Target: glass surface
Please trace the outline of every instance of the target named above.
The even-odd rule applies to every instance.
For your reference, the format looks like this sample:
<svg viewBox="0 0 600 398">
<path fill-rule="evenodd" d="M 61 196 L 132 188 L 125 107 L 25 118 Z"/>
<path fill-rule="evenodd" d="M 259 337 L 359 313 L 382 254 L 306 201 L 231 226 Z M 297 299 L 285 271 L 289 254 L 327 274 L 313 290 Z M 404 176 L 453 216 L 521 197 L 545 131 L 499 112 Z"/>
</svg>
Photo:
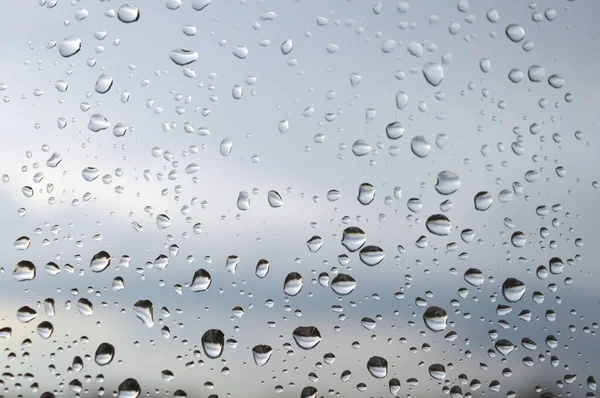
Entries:
<svg viewBox="0 0 600 398">
<path fill-rule="evenodd" d="M 7 397 L 350 397 L 594 397 L 600 367 L 598 269 L 594 252 L 599 230 L 598 71 L 600 2 L 593 0 L 496 1 L 192 0 L 140 0 L 134 5 L 118 1 L 4 0 L 0 40 L 0 114 L 2 118 L 0 265 L 0 396 Z"/>
</svg>

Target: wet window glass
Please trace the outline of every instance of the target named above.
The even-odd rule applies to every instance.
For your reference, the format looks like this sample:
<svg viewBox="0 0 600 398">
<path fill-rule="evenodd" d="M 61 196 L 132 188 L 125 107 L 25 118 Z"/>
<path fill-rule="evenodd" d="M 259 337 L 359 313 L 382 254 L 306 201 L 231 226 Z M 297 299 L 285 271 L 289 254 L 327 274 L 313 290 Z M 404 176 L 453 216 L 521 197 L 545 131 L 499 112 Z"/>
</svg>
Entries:
<svg viewBox="0 0 600 398">
<path fill-rule="evenodd" d="M 598 70 L 600 2 L 592 0 L 501 1 L 497 0 L 136 0 L 32 0 L 4 2 L 1 32 L 0 113 L 2 121 L 0 263 L 0 397 L 300 397 L 594 397 L 600 370 L 598 267 L 594 250 L 599 231 Z"/>
</svg>

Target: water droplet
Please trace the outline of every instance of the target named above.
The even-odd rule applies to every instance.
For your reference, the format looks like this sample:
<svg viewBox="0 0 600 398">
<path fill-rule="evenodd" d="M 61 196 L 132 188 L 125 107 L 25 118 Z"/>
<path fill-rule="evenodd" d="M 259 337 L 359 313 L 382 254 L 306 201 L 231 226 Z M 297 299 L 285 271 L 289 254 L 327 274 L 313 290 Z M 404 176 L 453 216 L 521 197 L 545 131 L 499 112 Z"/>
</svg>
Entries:
<svg viewBox="0 0 600 398">
<path fill-rule="evenodd" d="M 408 102 L 408 95 L 403 91 L 398 91 L 396 94 L 396 105 L 397 109 L 402 110 L 407 106 Z"/>
<path fill-rule="evenodd" d="M 188 65 L 198 60 L 199 55 L 196 51 L 184 49 L 175 49 L 170 52 L 169 56 L 172 61 L 177 65 L 182 66 Z"/>
<path fill-rule="evenodd" d="M 476 268 L 470 268 L 464 272 L 464 280 L 471 285 L 476 287 L 481 285 L 484 283 L 485 279 L 483 274 L 482 271 Z"/>
<path fill-rule="evenodd" d="M 523 296 L 525 292 L 526 288 L 525 284 L 519 280 L 514 278 L 507 278 L 504 282 L 502 286 L 502 293 L 505 299 L 509 302 L 516 302 L 520 300 Z"/>
<path fill-rule="evenodd" d="M 495 346 L 496 350 L 505 356 L 510 354 L 514 349 L 515 345 L 508 340 L 504 339 L 499 339 L 501 340 L 496 341 Z"/>
<path fill-rule="evenodd" d="M 103 366 L 107 365 L 111 363 L 114 357 L 115 353 L 115 348 L 112 344 L 108 343 L 101 343 L 97 348 L 95 352 L 94 360 L 99 366 Z"/>
<path fill-rule="evenodd" d="M 100 251 L 91 258 L 90 264 L 90 268 L 92 272 L 98 273 L 103 271 L 110 265 L 111 259 L 110 254 L 105 251 Z"/>
<path fill-rule="evenodd" d="M 108 92 L 111 88 L 113 84 L 113 78 L 109 75 L 105 74 L 101 74 L 98 78 L 95 85 L 95 91 L 100 94 L 104 94 Z"/>
<path fill-rule="evenodd" d="M 291 272 L 285 278 L 283 290 L 286 295 L 291 296 L 295 296 L 302 290 L 303 286 L 303 278 L 299 273 L 295 272 Z"/>
<path fill-rule="evenodd" d="M 481 71 L 485 73 L 489 73 L 491 70 L 491 62 L 490 60 L 486 58 L 482 58 L 479 63 Z"/>
<path fill-rule="evenodd" d="M 92 131 L 93 132 L 98 132 L 109 128 L 110 126 L 110 122 L 101 114 L 93 114 L 90 118 L 88 125 L 88 129 Z"/>
<path fill-rule="evenodd" d="M 268 190 L 268 199 L 269 205 L 273 208 L 278 208 L 283 206 L 283 201 L 281 196 L 278 192 L 274 190 L 270 190 L 269 192 Z"/>
<path fill-rule="evenodd" d="M 544 67 L 537 65 L 531 65 L 528 70 L 528 76 L 530 81 L 533 82 L 540 82 L 544 80 L 546 75 Z"/>
<path fill-rule="evenodd" d="M 523 232 L 519 231 L 512 233 L 511 239 L 511 243 L 512 243 L 514 247 L 524 247 L 527 241 L 526 237 Z"/>
<path fill-rule="evenodd" d="M 411 141 L 411 149 L 414 155 L 420 158 L 424 158 L 428 156 L 431 150 L 431 145 L 426 140 L 424 136 L 415 136 Z"/>
<path fill-rule="evenodd" d="M 13 245 L 14 248 L 18 250 L 25 250 L 29 248 L 30 244 L 30 238 L 26 236 L 22 236 L 15 240 L 15 241 Z"/>
<path fill-rule="evenodd" d="M 286 39 L 281 45 L 281 51 L 283 55 L 287 55 L 292 51 L 293 47 L 293 43 L 291 39 Z"/>
<path fill-rule="evenodd" d="M 355 279 L 351 276 L 346 274 L 338 274 L 331 282 L 331 287 L 334 292 L 339 295 L 347 295 L 351 293 L 356 287 L 356 283 Z"/>
<path fill-rule="evenodd" d="M 312 326 L 299 326 L 294 330 L 292 335 L 296 343 L 299 347 L 303 349 L 308 350 L 315 348 L 321 341 L 321 336 L 320 332 L 316 327 Z"/>
<path fill-rule="evenodd" d="M 369 245 L 360 250 L 359 255 L 361 261 L 365 264 L 369 266 L 374 266 L 380 263 L 385 257 L 385 253 L 381 248 L 377 246 Z"/>
<path fill-rule="evenodd" d="M 231 152 L 233 145 L 232 139 L 226 138 L 221 141 L 220 148 L 220 152 L 222 156 L 229 156 Z"/>
<path fill-rule="evenodd" d="M 190 290 L 193 292 L 200 292 L 207 291 L 211 284 L 212 280 L 210 273 L 204 269 L 198 269 L 194 274 L 192 279 L 192 283 L 190 285 Z"/>
<path fill-rule="evenodd" d="M 250 201 L 250 196 L 248 192 L 244 191 L 240 191 L 237 200 L 237 208 L 240 210 L 245 211 L 249 210 L 251 206 Z"/>
<path fill-rule="evenodd" d="M 27 306 L 23 306 L 17 310 L 16 317 L 19 322 L 23 323 L 27 323 L 31 321 L 37 317 L 37 312 L 33 309 Z"/>
<path fill-rule="evenodd" d="M 308 248 L 311 253 L 315 253 L 319 251 L 323 245 L 323 241 L 321 237 L 317 236 L 312 236 L 306 243 Z"/>
<path fill-rule="evenodd" d="M 77 305 L 77 309 L 79 313 L 83 316 L 87 317 L 93 315 L 94 311 L 93 304 L 88 299 L 82 298 L 78 300 Z"/>
<path fill-rule="evenodd" d="M 51 337 L 54 331 L 54 327 L 53 327 L 52 323 L 51 323 L 47 321 L 42 321 L 37 327 L 37 332 L 39 336 L 43 339 L 47 339 Z"/>
<path fill-rule="evenodd" d="M 489 22 L 496 23 L 500 20 L 500 16 L 498 11 L 494 9 L 490 9 L 486 12 L 486 16 Z"/>
<path fill-rule="evenodd" d="M 444 380 L 446 377 L 446 373 L 445 366 L 441 364 L 431 364 L 428 369 L 430 375 L 433 379 L 440 380 Z"/>
<path fill-rule="evenodd" d="M 211 359 L 215 359 L 220 357 L 222 355 L 225 341 L 224 334 L 221 330 L 215 329 L 210 329 L 203 334 L 201 338 L 202 347 L 207 357 Z"/>
<path fill-rule="evenodd" d="M 550 86 L 556 89 L 562 88 L 565 83 L 565 80 L 559 75 L 557 74 L 553 74 L 548 78 L 548 82 Z"/>
<path fill-rule="evenodd" d="M 427 82 L 433 86 L 436 87 L 441 83 L 444 77 L 444 71 L 442 65 L 437 63 L 426 63 L 422 69 L 423 74 Z"/>
<path fill-rule="evenodd" d="M 352 148 L 352 152 L 357 156 L 363 156 L 369 154 L 371 151 L 371 147 L 368 143 L 361 139 L 358 140 L 353 143 Z"/>
<path fill-rule="evenodd" d="M 445 330 L 447 326 L 447 314 L 445 310 L 439 307 L 433 306 L 428 307 L 423 316 L 424 323 L 431 331 L 438 332 Z"/>
<path fill-rule="evenodd" d="M 74 55 L 78 53 L 81 49 L 82 45 L 81 39 L 74 37 L 67 37 L 60 41 L 58 47 L 60 55 L 66 58 Z"/>
<path fill-rule="evenodd" d="M 315 387 L 311 386 L 307 386 L 302 389 L 300 396 L 300 398 L 317 398 L 318 392 L 318 391 Z"/>
<path fill-rule="evenodd" d="M 134 5 L 130 4 L 124 4 L 119 7 L 117 12 L 117 16 L 120 21 L 126 23 L 132 23 L 138 21 L 140 17 L 140 13 L 138 7 Z"/>
<path fill-rule="evenodd" d="M 445 236 L 450 234 L 452 227 L 449 219 L 445 216 L 441 214 L 437 214 L 429 217 L 426 222 L 426 227 L 428 231 L 436 235 L 441 236 Z"/>
<path fill-rule="evenodd" d="M 490 193 L 485 191 L 484 191 L 477 193 L 474 198 L 474 205 L 476 210 L 480 211 L 484 211 L 488 210 L 491 206 L 493 201 L 493 199 Z"/>
<path fill-rule="evenodd" d="M 398 122 L 394 122 L 389 124 L 386 126 L 386 134 L 388 138 L 394 140 L 398 139 L 402 137 L 404 133 L 404 127 Z"/>
<path fill-rule="evenodd" d="M 133 309 L 134 313 L 142 322 L 147 328 L 151 328 L 154 324 L 153 307 L 153 303 L 149 300 L 139 300 L 134 304 Z"/>
<path fill-rule="evenodd" d="M 140 385 L 136 380 L 132 378 L 128 378 L 118 385 L 118 398 L 135 398 L 139 397 L 141 393 L 141 389 Z"/>
<path fill-rule="evenodd" d="M 99 176 L 100 172 L 97 168 L 93 167 L 87 167 L 82 170 L 82 176 L 87 182 L 91 182 L 93 181 Z"/>
<path fill-rule="evenodd" d="M 165 229 L 167 228 L 171 225 L 171 221 L 169 217 L 165 214 L 159 214 L 156 218 L 157 226 L 159 230 Z"/>
<path fill-rule="evenodd" d="M 449 195 L 455 192 L 460 188 L 461 182 L 457 174 L 451 171 L 446 170 L 438 173 L 435 188 L 437 192 L 443 195 Z"/>
<path fill-rule="evenodd" d="M 124 123 L 118 123 L 114 126 L 113 131 L 113 135 L 116 137 L 124 137 L 128 130 L 128 126 Z"/>
<path fill-rule="evenodd" d="M 375 194 L 375 188 L 369 183 L 364 183 L 360 185 L 357 200 L 363 205 L 368 205 L 374 200 Z"/>
<path fill-rule="evenodd" d="M 248 51 L 247 47 L 243 45 L 239 45 L 237 46 L 236 46 L 232 53 L 235 56 L 239 59 L 245 59 L 248 55 L 249 52 Z"/>
<path fill-rule="evenodd" d="M 373 356 L 368 360 L 367 364 L 367 368 L 370 374 L 374 377 L 380 379 L 386 377 L 388 372 L 388 363 L 386 359 L 377 356 Z"/>
<path fill-rule="evenodd" d="M 273 349 L 268 345 L 264 345 L 260 344 L 262 345 L 257 345 L 252 348 L 252 352 L 255 364 L 260 367 L 264 366 L 268 362 L 272 355 Z"/>
<path fill-rule="evenodd" d="M 506 28 L 505 32 L 507 37 L 512 41 L 516 43 L 521 41 L 524 39 L 525 35 L 525 30 L 520 25 L 514 24 L 509 24 Z"/>
<path fill-rule="evenodd" d="M 35 265 L 31 262 L 26 260 L 22 260 L 17 263 L 13 271 L 12 275 L 15 280 L 19 282 L 30 281 L 34 279 L 36 275 L 36 269 Z"/>
<path fill-rule="evenodd" d="M 343 246 L 347 248 L 350 252 L 354 252 L 360 249 L 366 242 L 366 235 L 363 230 L 357 227 L 347 227 L 343 232 L 342 240 L 341 242 Z"/>
</svg>

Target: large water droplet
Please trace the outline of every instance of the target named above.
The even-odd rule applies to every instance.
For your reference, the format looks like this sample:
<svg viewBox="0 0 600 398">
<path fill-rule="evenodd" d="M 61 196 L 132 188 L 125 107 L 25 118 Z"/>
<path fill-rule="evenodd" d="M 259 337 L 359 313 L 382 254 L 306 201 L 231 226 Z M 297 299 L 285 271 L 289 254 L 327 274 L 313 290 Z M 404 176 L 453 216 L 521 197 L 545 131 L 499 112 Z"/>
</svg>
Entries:
<svg viewBox="0 0 600 398">
<path fill-rule="evenodd" d="M 407 106 L 408 102 L 408 94 L 407 94 L 403 91 L 398 91 L 396 94 L 396 105 L 397 109 L 402 110 Z"/>
<path fill-rule="evenodd" d="M 190 289 L 193 292 L 202 292 L 208 290 L 212 282 L 212 279 L 210 273 L 204 269 L 199 269 L 194 273 L 192 281 L 190 285 Z"/>
<path fill-rule="evenodd" d="M 132 23 L 138 21 L 140 17 L 140 13 L 138 7 L 134 5 L 130 4 L 124 4 L 119 7 L 117 12 L 117 16 L 120 21 L 126 23 Z"/>
<path fill-rule="evenodd" d="M 281 196 L 278 192 L 274 190 L 270 190 L 269 192 L 268 190 L 268 199 L 269 205 L 273 208 L 278 208 L 283 206 L 283 200 Z"/>
<path fill-rule="evenodd" d="M 118 385 L 118 398 L 135 398 L 139 397 L 141 393 L 141 389 L 140 385 L 136 380 L 132 378 L 128 378 Z"/>
<path fill-rule="evenodd" d="M 260 344 L 262 345 L 257 345 L 252 348 L 252 352 L 254 360 L 257 366 L 261 367 L 265 365 L 269 360 L 272 356 L 273 350 L 270 345 L 264 345 Z"/>
<path fill-rule="evenodd" d="M 525 284 L 519 280 L 514 278 L 507 278 L 502 286 L 502 293 L 505 299 L 510 302 L 516 302 L 520 300 L 523 296 L 525 292 L 526 288 Z"/>
<path fill-rule="evenodd" d="M 431 145 L 426 140 L 424 136 L 415 136 L 411 141 L 411 150 L 416 156 L 420 158 L 424 158 L 428 156 L 431 150 Z"/>
<path fill-rule="evenodd" d="M 136 316 L 141 320 L 144 325 L 148 328 L 152 327 L 154 325 L 153 304 L 150 300 L 139 300 L 133 305 L 133 310 Z"/>
<path fill-rule="evenodd" d="M 101 74 L 98 78 L 95 85 L 95 91 L 100 94 L 104 94 L 108 92 L 111 88 L 113 84 L 113 78 L 109 75 L 105 74 Z"/>
<path fill-rule="evenodd" d="M 82 170 L 82 176 L 86 182 L 91 182 L 93 181 L 99 176 L 100 172 L 97 168 L 93 167 L 87 167 Z"/>
<path fill-rule="evenodd" d="M 442 65 L 437 63 L 426 63 L 422 69 L 423 74 L 427 82 L 433 86 L 436 87 L 441 83 L 444 77 L 444 71 Z"/>
<path fill-rule="evenodd" d="M 360 250 L 359 255 L 361 261 L 365 264 L 369 266 L 374 266 L 380 263 L 385 257 L 385 253 L 379 246 L 369 245 Z"/>
<path fill-rule="evenodd" d="M 179 66 L 183 66 L 188 65 L 198 60 L 199 56 L 197 52 L 192 50 L 182 49 L 175 49 L 170 52 L 169 56 L 172 61 Z"/>
<path fill-rule="evenodd" d="M 18 262 L 14 269 L 12 274 L 13 278 L 19 282 L 26 281 L 30 281 L 34 279 L 36 275 L 36 269 L 35 265 L 31 262 L 27 260 L 23 260 Z"/>
<path fill-rule="evenodd" d="M 484 283 L 485 279 L 483 274 L 482 271 L 476 268 L 469 268 L 469 269 L 465 271 L 464 276 L 465 281 L 471 285 L 476 287 L 479 286 Z"/>
<path fill-rule="evenodd" d="M 366 235 L 363 230 L 357 227 L 347 227 L 343 232 L 342 238 L 341 242 L 343 246 L 351 252 L 354 252 L 360 249 L 366 242 Z"/>
<path fill-rule="evenodd" d="M 210 329 L 203 334 L 201 338 L 202 347 L 205 353 L 208 358 L 213 359 L 219 358 L 222 354 L 224 347 L 225 339 L 224 334 L 221 330 L 215 329 Z"/>
<path fill-rule="evenodd" d="M 367 142 L 361 139 L 360 139 L 356 141 L 355 141 L 352 146 L 352 151 L 355 156 L 364 156 L 370 153 L 372 148 L 371 147 Z"/>
<path fill-rule="evenodd" d="M 437 380 L 444 380 L 446 377 L 446 371 L 444 365 L 440 364 L 433 364 L 429 366 L 428 370 L 431 377 Z"/>
<path fill-rule="evenodd" d="M 291 39 L 287 39 L 280 46 L 282 54 L 285 55 L 289 54 L 292 51 L 293 47 L 293 43 Z"/>
<path fill-rule="evenodd" d="M 398 122 L 392 122 L 386 126 L 386 134 L 389 139 L 395 140 L 401 138 L 404 134 L 404 127 Z"/>
<path fill-rule="evenodd" d="M 108 343 L 101 343 L 97 348 L 95 352 L 94 360 L 99 366 L 103 366 L 107 365 L 111 363 L 114 357 L 115 353 L 115 348 L 112 344 Z"/>
<path fill-rule="evenodd" d="M 370 374 L 374 377 L 380 379 L 386 377 L 388 372 L 388 364 L 387 360 L 381 357 L 377 356 L 373 356 L 368 360 L 367 364 L 367 368 Z"/>
<path fill-rule="evenodd" d="M 302 290 L 303 286 L 303 278 L 299 273 L 295 272 L 290 272 L 285 279 L 284 283 L 283 292 L 289 296 L 294 296 L 298 294 Z"/>
<path fill-rule="evenodd" d="M 235 255 L 231 255 L 227 257 L 226 262 L 226 267 L 225 267 L 227 271 L 233 274 L 235 274 L 238 265 L 240 261 L 239 256 Z"/>
<path fill-rule="evenodd" d="M 439 307 L 431 306 L 425 312 L 423 316 L 424 321 L 426 326 L 431 330 L 435 332 L 439 332 L 445 330 L 447 326 L 447 314 L 445 310 Z"/>
<path fill-rule="evenodd" d="M 441 236 L 450 235 L 452 227 L 449 219 L 445 216 L 441 214 L 436 214 L 429 217 L 426 222 L 426 227 L 428 231 L 436 235 Z"/>
<path fill-rule="evenodd" d="M 375 194 L 375 188 L 369 183 L 364 183 L 359 186 L 359 190 L 357 200 L 363 205 L 368 205 L 374 200 Z"/>
<path fill-rule="evenodd" d="M 93 132 L 98 132 L 109 128 L 110 127 L 110 123 L 106 118 L 106 117 L 101 114 L 93 114 L 90 118 L 88 125 L 88 129 Z"/>
<path fill-rule="evenodd" d="M 319 344 L 321 340 L 321 336 L 320 332 L 316 327 L 312 326 L 300 326 L 294 330 L 292 335 L 297 345 L 301 348 L 307 350 L 313 349 Z"/>
<path fill-rule="evenodd" d="M 91 258 L 90 265 L 90 269 L 94 272 L 101 272 L 105 270 L 110 264 L 111 258 L 109 254 L 105 251 L 100 251 Z"/>
<path fill-rule="evenodd" d="M 31 321 L 37 317 L 37 312 L 33 309 L 27 306 L 23 306 L 17 310 L 16 317 L 19 322 L 23 323 L 27 323 Z"/>
<path fill-rule="evenodd" d="M 270 265 L 269 261 L 265 259 L 262 259 L 258 261 L 258 262 L 255 269 L 255 274 L 257 277 L 262 278 L 266 277 L 270 269 Z"/>
<path fill-rule="evenodd" d="M 525 35 L 525 31 L 522 26 L 515 24 L 509 24 L 506 28 L 505 32 L 507 37 L 512 41 L 516 43 L 521 41 L 524 39 Z"/>
<path fill-rule="evenodd" d="M 437 192 L 443 195 L 449 195 L 455 192 L 460 188 L 461 182 L 457 174 L 451 171 L 446 170 L 438 173 L 435 188 Z"/>
<path fill-rule="evenodd" d="M 240 191 L 237 200 L 237 205 L 238 209 L 244 211 L 249 210 L 251 206 L 250 201 L 250 196 L 248 192 L 244 191 Z"/>
<path fill-rule="evenodd" d="M 60 41 L 58 47 L 60 55 L 64 57 L 70 57 L 78 53 L 81 49 L 81 39 L 74 37 L 69 37 Z"/>
<path fill-rule="evenodd" d="M 474 198 L 474 205 L 476 210 L 480 211 L 484 211 L 488 210 L 491 206 L 493 201 L 492 195 L 488 192 L 487 191 L 483 191 L 478 193 L 477 193 Z"/>
<path fill-rule="evenodd" d="M 157 226 L 159 229 L 160 230 L 168 228 L 171 224 L 171 221 L 169 217 L 165 214 L 159 214 L 156 218 Z"/>
<path fill-rule="evenodd" d="M 334 292 L 339 295 L 347 295 L 351 293 L 355 289 L 357 284 L 355 280 L 352 276 L 345 274 L 339 273 L 331 282 L 331 287 Z"/>
<path fill-rule="evenodd" d="M 54 331 L 54 327 L 53 327 L 52 323 L 51 323 L 47 321 L 42 321 L 37 327 L 37 332 L 39 336 L 43 339 L 47 339 L 51 337 Z"/>
</svg>

